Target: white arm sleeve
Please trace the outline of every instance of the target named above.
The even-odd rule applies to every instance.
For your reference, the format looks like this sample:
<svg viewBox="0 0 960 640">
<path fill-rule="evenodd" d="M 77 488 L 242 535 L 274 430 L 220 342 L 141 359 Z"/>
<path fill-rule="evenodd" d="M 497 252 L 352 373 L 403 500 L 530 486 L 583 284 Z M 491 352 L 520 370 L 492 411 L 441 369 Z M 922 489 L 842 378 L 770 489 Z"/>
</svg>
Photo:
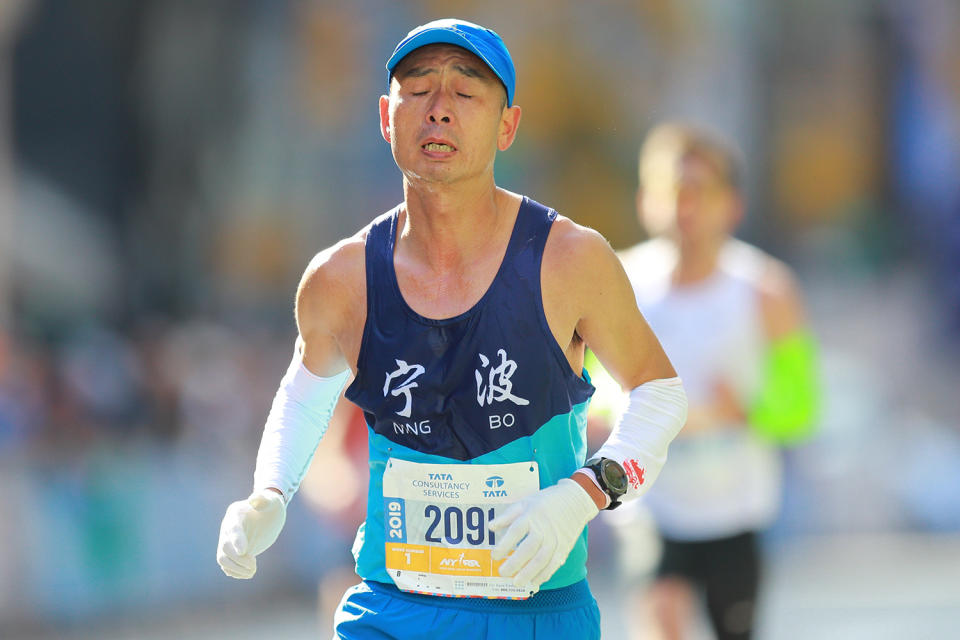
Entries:
<svg viewBox="0 0 960 640">
<path fill-rule="evenodd" d="M 293 358 L 274 398 L 265 426 L 257 457 L 254 475 L 254 492 L 271 487 L 281 490 L 288 504 L 296 491 L 313 457 L 319 441 L 326 431 L 338 398 L 351 373 L 348 369 L 331 377 L 319 377 L 307 370 L 303 363 L 298 341 Z"/>
<path fill-rule="evenodd" d="M 633 389 L 629 395 L 629 403 L 613 429 L 610 436 L 593 457 L 605 457 L 617 461 L 626 472 L 629 481 L 628 492 L 620 501 L 632 500 L 646 492 L 656 479 L 667 457 L 668 446 L 687 420 L 687 399 L 680 377 L 649 381 Z"/>
</svg>

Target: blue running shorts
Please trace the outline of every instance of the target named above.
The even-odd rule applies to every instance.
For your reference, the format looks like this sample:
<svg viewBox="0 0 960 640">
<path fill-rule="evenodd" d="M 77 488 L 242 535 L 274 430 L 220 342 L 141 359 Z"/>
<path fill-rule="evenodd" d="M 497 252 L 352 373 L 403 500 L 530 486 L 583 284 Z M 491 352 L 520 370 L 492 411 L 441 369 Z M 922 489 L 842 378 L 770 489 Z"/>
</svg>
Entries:
<svg viewBox="0 0 960 640">
<path fill-rule="evenodd" d="M 334 617 L 334 640 L 436 640 L 441 637 L 459 640 L 600 640 L 600 612 L 585 579 L 567 587 L 540 592 L 526 600 L 512 600 L 469 598 L 451 598 L 403 592 L 393 585 L 372 581 L 365 581 L 347 591 Z"/>
</svg>

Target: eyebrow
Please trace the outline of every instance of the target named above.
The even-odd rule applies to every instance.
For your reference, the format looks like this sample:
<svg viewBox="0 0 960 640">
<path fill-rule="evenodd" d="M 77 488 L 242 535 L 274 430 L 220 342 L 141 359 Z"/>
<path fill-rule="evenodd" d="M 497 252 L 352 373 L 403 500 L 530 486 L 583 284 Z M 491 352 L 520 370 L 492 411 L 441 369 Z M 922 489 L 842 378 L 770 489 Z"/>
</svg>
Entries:
<svg viewBox="0 0 960 640">
<path fill-rule="evenodd" d="M 400 74 L 402 78 L 415 77 L 423 77 L 432 73 L 437 73 L 437 67 L 421 66 L 414 66 Z M 487 76 L 475 67 L 467 66 L 459 64 L 455 64 L 452 68 L 467 77 L 476 78 L 483 80 L 488 80 Z"/>
</svg>

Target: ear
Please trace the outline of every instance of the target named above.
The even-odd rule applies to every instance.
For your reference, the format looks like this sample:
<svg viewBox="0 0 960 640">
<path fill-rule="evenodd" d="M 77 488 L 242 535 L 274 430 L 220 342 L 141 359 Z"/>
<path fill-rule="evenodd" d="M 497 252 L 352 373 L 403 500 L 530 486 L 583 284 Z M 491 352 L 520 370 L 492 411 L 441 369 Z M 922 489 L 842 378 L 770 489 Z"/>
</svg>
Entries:
<svg viewBox="0 0 960 640">
<path fill-rule="evenodd" d="M 515 105 L 503 109 L 498 132 L 497 146 L 500 151 L 505 151 L 511 146 L 516 136 L 521 117 L 521 110 L 519 106 Z"/>
<path fill-rule="evenodd" d="M 386 95 L 381 95 L 379 99 L 379 110 L 381 134 L 384 139 L 387 143 L 391 143 L 391 133 L 389 115 L 389 97 Z"/>
</svg>

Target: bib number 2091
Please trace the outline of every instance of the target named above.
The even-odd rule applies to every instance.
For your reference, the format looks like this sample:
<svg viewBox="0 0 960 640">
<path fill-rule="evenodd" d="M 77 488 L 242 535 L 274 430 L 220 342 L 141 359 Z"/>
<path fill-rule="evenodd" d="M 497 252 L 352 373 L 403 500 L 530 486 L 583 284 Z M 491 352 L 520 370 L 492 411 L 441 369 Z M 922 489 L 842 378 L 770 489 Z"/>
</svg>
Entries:
<svg viewBox="0 0 960 640">
<path fill-rule="evenodd" d="M 424 514 L 430 521 L 425 533 L 425 541 L 436 543 L 444 542 L 450 545 L 460 544 L 464 539 L 471 545 L 495 545 L 495 534 L 487 529 L 487 524 L 496 517 L 494 508 L 490 508 L 485 512 L 481 507 L 469 507 L 465 512 L 457 506 L 449 506 L 442 510 L 439 506 L 430 504 L 425 507 Z"/>
</svg>

